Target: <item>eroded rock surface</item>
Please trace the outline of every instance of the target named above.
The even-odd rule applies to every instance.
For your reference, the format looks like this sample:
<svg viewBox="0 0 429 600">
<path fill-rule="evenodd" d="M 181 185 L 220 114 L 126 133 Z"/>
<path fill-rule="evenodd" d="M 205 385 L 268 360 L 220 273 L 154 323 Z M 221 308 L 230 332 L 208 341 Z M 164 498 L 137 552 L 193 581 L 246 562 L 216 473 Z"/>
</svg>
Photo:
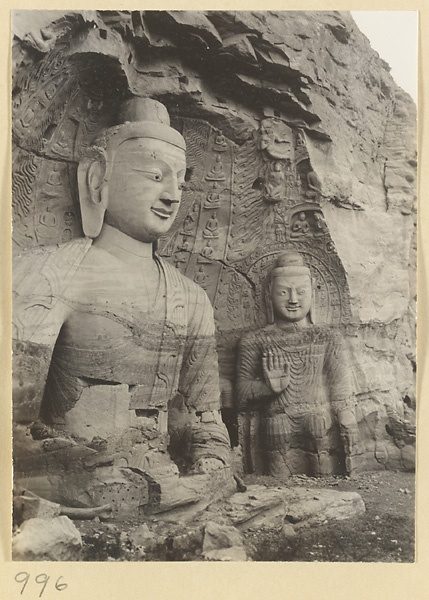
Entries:
<svg viewBox="0 0 429 600">
<path fill-rule="evenodd" d="M 227 561 L 245 561 L 247 558 L 242 539 L 238 531 L 234 527 L 222 525 L 212 522 L 205 524 L 202 552 L 204 558 L 208 560 Z"/>
<path fill-rule="evenodd" d="M 14 560 L 27 561 L 68 561 L 79 560 L 82 546 L 82 541 L 80 533 L 71 520 L 66 515 L 53 518 L 32 518 L 26 521 L 21 525 L 20 532 L 15 535 L 12 540 L 12 552 Z"/>
<path fill-rule="evenodd" d="M 225 513 L 235 526 L 244 531 L 250 528 L 279 528 L 292 526 L 295 532 L 301 528 L 317 525 L 330 520 L 339 520 L 361 515 L 365 512 L 365 506 L 359 494 L 354 492 L 343 492 L 327 489 L 310 490 L 297 487 L 282 487 L 274 488 L 257 485 L 251 485 L 245 493 L 237 493 L 226 502 Z"/>
</svg>

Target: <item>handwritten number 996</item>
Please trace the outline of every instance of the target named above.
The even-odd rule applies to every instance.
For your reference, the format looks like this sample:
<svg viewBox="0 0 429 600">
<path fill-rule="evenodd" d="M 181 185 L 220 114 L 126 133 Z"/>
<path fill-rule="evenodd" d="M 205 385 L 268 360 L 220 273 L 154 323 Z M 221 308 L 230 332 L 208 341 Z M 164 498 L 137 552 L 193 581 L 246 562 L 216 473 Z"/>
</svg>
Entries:
<svg viewBox="0 0 429 600">
<path fill-rule="evenodd" d="M 35 580 L 36 583 L 42 586 L 39 594 L 39 598 L 42 596 L 48 583 L 51 577 L 44 573 L 36 575 Z M 23 584 L 20 593 L 22 595 L 30 579 L 30 574 L 26 572 L 20 572 L 15 575 L 15 582 Z M 61 575 L 56 581 L 55 586 L 56 591 L 64 591 L 67 587 L 67 583 L 59 583 L 63 578 Z"/>
</svg>

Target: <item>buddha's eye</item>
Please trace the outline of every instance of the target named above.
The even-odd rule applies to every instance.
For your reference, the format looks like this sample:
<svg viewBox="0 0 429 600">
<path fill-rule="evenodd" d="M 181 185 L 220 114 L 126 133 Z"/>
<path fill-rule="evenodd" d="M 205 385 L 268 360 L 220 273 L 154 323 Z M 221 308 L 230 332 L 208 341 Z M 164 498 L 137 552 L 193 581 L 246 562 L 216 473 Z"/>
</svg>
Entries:
<svg viewBox="0 0 429 600">
<path fill-rule="evenodd" d="M 133 167 L 132 170 L 135 171 L 142 173 L 148 178 L 152 180 L 157 182 L 161 182 L 163 179 L 163 175 L 161 171 L 136 167 Z"/>
</svg>

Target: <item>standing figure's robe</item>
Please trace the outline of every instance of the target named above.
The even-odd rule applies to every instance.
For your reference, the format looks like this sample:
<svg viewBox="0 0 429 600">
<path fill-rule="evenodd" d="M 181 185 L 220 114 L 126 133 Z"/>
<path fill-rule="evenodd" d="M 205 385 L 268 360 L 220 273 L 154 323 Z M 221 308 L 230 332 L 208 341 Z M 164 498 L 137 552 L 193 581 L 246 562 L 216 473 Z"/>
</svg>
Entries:
<svg viewBox="0 0 429 600">
<path fill-rule="evenodd" d="M 338 411 L 349 409 L 352 393 L 349 368 L 342 338 L 337 332 L 315 326 L 297 329 L 292 323 L 287 330 L 271 325 L 249 333 L 242 338 L 239 349 L 238 370 L 238 399 L 240 412 L 261 410 L 261 443 L 265 453 L 266 469 L 270 474 L 287 476 L 295 473 L 324 474 L 336 469 L 330 454 L 341 443 L 337 419 Z M 270 349 L 282 357 L 287 366 L 289 381 L 287 387 L 280 394 L 275 394 L 268 386 L 264 378 L 262 357 Z"/>
</svg>

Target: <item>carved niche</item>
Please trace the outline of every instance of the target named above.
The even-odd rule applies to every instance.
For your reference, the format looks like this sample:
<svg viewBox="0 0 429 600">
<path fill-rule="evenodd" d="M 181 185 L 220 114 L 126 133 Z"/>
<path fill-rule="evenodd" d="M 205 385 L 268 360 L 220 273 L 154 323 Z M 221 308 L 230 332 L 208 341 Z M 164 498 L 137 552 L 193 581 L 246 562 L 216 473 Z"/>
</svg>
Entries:
<svg viewBox="0 0 429 600">
<path fill-rule="evenodd" d="M 219 368 L 225 406 L 233 407 L 236 354 L 236 343 L 247 330 L 265 325 L 268 319 L 265 292 L 265 278 L 278 253 L 291 249 L 301 253 L 316 282 L 316 303 L 318 323 L 342 324 L 350 319 L 349 295 L 345 274 L 326 225 L 320 203 L 320 184 L 314 171 L 307 148 L 307 130 L 276 118 L 262 118 L 259 129 L 240 147 L 205 121 L 178 116 L 172 123 L 186 139 L 188 172 L 180 208 L 173 229 L 158 243 L 158 252 L 183 273 L 205 289 L 214 307 L 219 353 Z M 125 76 L 108 57 L 69 55 L 66 46 L 57 45 L 55 50 L 35 65 L 15 89 L 13 103 L 13 239 L 18 248 L 61 244 L 82 235 L 76 180 L 77 163 L 83 151 L 103 128 L 114 125 L 117 106 L 129 90 Z"/>
<path fill-rule="evenodd" d="M 344 270 L 326 224 L 320 202 L 320 186 L 314 185 L 315 178 L 306 144 L 306 132 L 276 119 L 264 119 L 252 138 L 239 147 L 208 124 L 197 120 L 179 119 L 177 124 L 186 140 L 189 175 L 178 216 L 172 229 L 159 245 L 159 253 L 206 290 L 214 307 L 218 344 L 220 376 L 224 407 L 234 408 L 235 365 L 237 358 L 237 342 L 245 332 L 265 325 L 268 321 L 270 304 L 266 296 L 268 274 L 278 254 L 288 251 L 299 252 L 310 269 L 315 286 L 315 307 L 317 324 L 345 325 L 351 318 L 349 292 Z M 242 424 L 242 435 L 249 437 L 251 429 L 257 431 L 258 425 L 254 421 Z M 259 470 L 256 458 L 246 466 L 250 470 Z"/>
</svg>

